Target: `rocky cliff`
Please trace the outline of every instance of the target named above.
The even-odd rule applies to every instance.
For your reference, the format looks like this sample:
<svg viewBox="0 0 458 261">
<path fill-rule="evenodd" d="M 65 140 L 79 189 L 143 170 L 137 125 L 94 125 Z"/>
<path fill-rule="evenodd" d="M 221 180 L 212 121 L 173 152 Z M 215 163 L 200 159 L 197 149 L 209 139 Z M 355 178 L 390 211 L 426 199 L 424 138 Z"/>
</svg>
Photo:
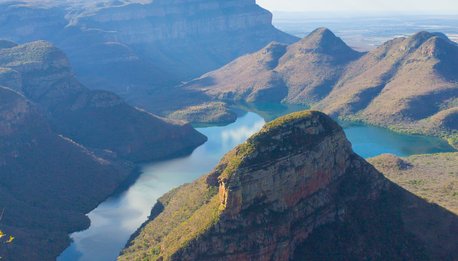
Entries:
<svg viewBox="0 0 458 261">
<path fill-rule="evenodd" d="M 160 86 L 177 84 L 184 80 L 191 79 L 225 64 L 241 55 L 256 51 L 272 41 L 292 43 L 296 38 L 279 31 L 271 25 L 272 15 L 257 5 L 254 0 L 231 0 L 227 1 L 209 0 L 167 1 L 73 1 L 28 1 L 3 1 L 0 5 L 0 22 L 3 26 L 0 30 L 0 37 L 20 42 L 44 39 L 52 42 L 68 54 L 78 76 L 87 87 L 94 88 L 104 88 L 135 99 L 138 103 L 148 101 L 143 97 Z M 148 99 L 154 99 L 157 95 L 150 95 Z"/>
<path fill-rule="evenodd" d="M 173 190 L 162 198 L 153 209 L 150 218 L 134 236 L 118 260 L 340 260 L 379 260 L 383 259 L 404 260 L 426 260 L 433 257 L 422 245 L 429 243 L 415 237 L 407 229 L 399 212 L 402 207 L 399 202 L 404 202 L 405 192 L 387 180 L 369 164 L 354 153 L 341 128 L 327 116 L 318 112 L 306 111 L 288 115 L 271 122 L 246 142 L 227 154 L 213 171 L 195 182 Z M 446 249 L 445 255 L 454 258 L 453 249 Z"/>
<path fill-rule="evenodd" d="M 205 137 L 196 131 L 189 125 L 178 122 L 167 121 L 144 111 L 131 107 L 114 94 L 106 91 L 92 91 L 83 86 L 74 76 L 66 56 L 58 49 L 46 42 L 38 41 L 8 48 L 0 49 L 0 69 L 0 84 L 16 90 L 24 95 L 47 111 L 55 131 L 68 137 L 85 146 L 95 149 L 112 151 L 120 157 L 134 161 L 142 161 L 155 160 L 178 155 L 188 153 L 205 141 Z"/>
</svg>

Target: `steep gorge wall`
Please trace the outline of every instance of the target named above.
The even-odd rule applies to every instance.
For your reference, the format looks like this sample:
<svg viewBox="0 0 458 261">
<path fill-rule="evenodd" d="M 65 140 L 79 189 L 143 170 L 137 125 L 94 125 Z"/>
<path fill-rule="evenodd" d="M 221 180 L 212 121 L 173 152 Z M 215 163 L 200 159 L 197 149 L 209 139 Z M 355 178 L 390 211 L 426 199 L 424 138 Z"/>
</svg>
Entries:
<svg viewBox="0 0 458 261">
<path fill-rule="evenodd" d="M 268 124 L 246 142 L 227 154 L 210 174 L 193 183 L 174 190 L 163 197 L 153 210 L 150 220 L 137 232 L 118 260 L 282 260 L 303 260 L 311 255 L 311 260 L 322 260 L 320 256 L 331 255 L 331 259 L 376 260 L 381 257 L 392 258 L 414 258 L 421 261 L 424 256 L 421 247 L 415 247 L 415 241 L 404 228 L 397 203 L 401 198 L 392 184 L 364 160 L 352 152 L 351 145 L 346 139 L 342 129 L 323 113 L 306 111 L 285 116 Z M 321 244 L 320 239 L 323 244 L 322 249 L 315 251 L 307 247 Z M 322 238 L 319 231 L 325 229 Z"/>
</svg>

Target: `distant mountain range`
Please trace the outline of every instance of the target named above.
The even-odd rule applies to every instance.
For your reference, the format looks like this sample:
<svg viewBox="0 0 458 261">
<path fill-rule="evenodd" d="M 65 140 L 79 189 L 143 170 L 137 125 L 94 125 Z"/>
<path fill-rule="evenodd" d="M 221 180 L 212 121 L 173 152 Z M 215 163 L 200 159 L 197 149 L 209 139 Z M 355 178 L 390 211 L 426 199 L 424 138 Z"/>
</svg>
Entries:
<svg viewBox="0 0 458 261">
<path fill-rule="evenodd" d="M 272 27 L 272 14 L 258 6 L 251 0 L 236 0 L 220 1 L 214 0 L 180 1 L 159 0 L 151 1 L 95 1 L 0 1 L 0 38 L 22 43 L 38 40 L 47 40 L 63 50 L 68 56 L 79 79 L 91 89 L 103 89 L 113 91 L 139 104 L 144 104 L 148 98 L 143 97 L 148 94 L 153 98 L 155 91 L 196 77 L 204 73 L 217 68 L 242 55 L 256 51 L 273 41 L 290 43 L 298 39 Z"/>
<path fill-rule="evenodd" d="M 140 162 L 168 158 L 189 153 L 207 139 L 189 125 L 166 120 L 127 105 L 116 95 L 106 91 L 92 91 L 83 86 L 73 75 L 66 56 L 58 49 L 46 42 L 41 41 L 18 45 L 12 42 L 0 41 L 0 194 L 1 200 L 0 208 L 5 210 L 1 228 L 18 237 L 14 245 L 0 250 L 0 256 L 9 260 L 53 260 L 69 243 L 68 234 L 85 228 L 88 224 L 86 214 L 117 189 L 128 176 L 133 174 L 133 165 L 129 161 Z"/>
<path fill-rule="evenodd" d="M 361 121 L 405 131 L 439 136 L 449 139 L 450 143 L 458 146 L 458 45 L 439 33 L 420 32 L 410 37 L 394 39 L 367 53 L 360 53 L 353 50 L 326 28 L 319 28 L 300 41 L 289 46 L 282 44 L 272 43 L 256 53 L 244 56 L 217 70 L 206 74 L 201 77 L 186 84 L 181 88 L 205 93 L 212 100 L 220 100 L 228 102 L 279 102 L 308 105 L 325 112 L 332 116 Z"/>
<path fill-rule="evenodd" d="M 13 261 L 54 260 L 69 244 L 68 234 L 85 228 L 90 224 L 86 214 L 115 191 L 135 170 L 135 164 L 186 155 L 207 140 L 188 123 L 228 123 L 237 118 L 233 105 L 250 107 L 245 103 L 282 103 L 306 105 L 335 117 L 369 123 L 402 131 L 443 137 L 458 149 L 458 46 L 441 33 L 421 32 L 412 36 L 394 39 L 367 53 L 357 52 L 326 28 L 320 28 L 301 40 L 280 31 L 272 26 L 272 15 L 251 0 L 98 0 L 94 1 L 76 0 L 0 0 L 0 40 L 0 57 L 0 211 L 4 210 L 1 229 L 17 238 L 15 244 L 0 248 L 0 258 Z M 454 168 L 455 155 L 430 157 L 401 159 L 391 156 L 372 159 L 378 170 L 354 153 L 341 127 L 328 116 L 318 111 L 306 111 L 286 116 L 269 123 L 257 134 L 226 155 L 211 173 L 192 183 L 173 190 L 160 199 L 147 222 L 137 232 L 121 254 L 119 260 L 329 260 L 333 258 L 364 260 L 391 259 L 420 260 L 456 260 L 457 222 L 456 215 L 413 195 L 424 185 L 412 172 L 429 175 L 428 167 Z M 447 190 L 434 195 L 446 195 L 442 200 L 455 196 Z M 399 187 L 383 176 L 381 171 L 408 190 Z M 453 180 L 445 187 L 453 190 Z M 396 179 L 400 172 L 405 180 Z"/>
<path fill-rule="evenodd" d="M 152 210 L 149 220 L 136 232 L 118 260 L 276 260 L 454 260 L 457 256 L 457 245 L 448 242 L 456 242 L 458 218 L 454 214 L 429 203 L 392 183 L 367 162 L 354 153 L 341 127 L 325 114 L 312 111 L 304 111 L 282 117 L 267 124 L 263 129 L 226 155 L 212 172 L 192 183 L 171 191 L 161 198 Z M 429 229 L 423 229 L 433 224 Z"/>
</svg>

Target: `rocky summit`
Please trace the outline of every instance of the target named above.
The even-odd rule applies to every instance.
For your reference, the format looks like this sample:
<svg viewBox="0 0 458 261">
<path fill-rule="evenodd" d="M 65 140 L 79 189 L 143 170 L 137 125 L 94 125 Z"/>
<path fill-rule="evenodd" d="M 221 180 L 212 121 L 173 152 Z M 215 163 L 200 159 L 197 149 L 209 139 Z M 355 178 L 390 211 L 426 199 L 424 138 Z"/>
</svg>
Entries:
<svg viewBox="0 0 458 261">
<path fill-rule="evenodd" d="M 409 231 L 410 227 L 405 225 L 406 219 L 400 213 L 406 198 L 411 195 L 393 184 L 363 159 L 354 153 L 341 127 L 325 114 L 313 111 L 306 111 L 288 115 L 269 123 L 258 133 L 226 155 L 212 172 L 193 183 L 178 188 L 163 196 L 152 210 L 150 219 L 136 232 L 118 260 L 367 260 L 434 260 L 435 254 L 426 238 L 416 236 Z M 444 249 L 442 257 L 457 258 L 453 248 Z M 431 207 L 425 202 L 416 198 L 416 204 Z M 446 235 L 455 234 L 456 228 L 451 231 L 440 231 Z"/>
<path fill-rule="evenodd" d="M 341 76 L 346 65 L 363 55 L 353 50 L 329 30 L 325 28 L 319 28 L 303 39 L 289 46 L 274 42 L 258 52 L 240 58 L 220 69 L 204 75 L 198 79 L 187 84 L 184 88 L 198 89 L 202 90 L 212 97 L 228 101 L 269 102 L 282 102 L 310 104 L 320 100 L 328 95 L 334 85 Z"/>
</svg>

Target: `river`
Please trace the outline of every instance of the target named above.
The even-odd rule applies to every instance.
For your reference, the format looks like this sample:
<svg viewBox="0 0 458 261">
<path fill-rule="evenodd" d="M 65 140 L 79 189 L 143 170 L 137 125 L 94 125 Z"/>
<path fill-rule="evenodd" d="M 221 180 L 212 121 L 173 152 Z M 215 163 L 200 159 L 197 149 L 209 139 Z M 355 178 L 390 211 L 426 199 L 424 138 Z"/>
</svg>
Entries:
<svg viewBox="0 0 458 261">
<path fill-rule="evenodd" d="M 71 234 L 73 241 L 70 247 L 61 254 L 58 261 L 110 261 L 115 260 L 129 238 L 147 219 L 151 209 L 159 197 L 173 188 L 192 181 L 212 170 L 217 164 L 223 155 L 239 144 L 243 142 L 250 136 L 262 128 L 266 121 L 291 111 L 295 109 L 275 109 L 245 113 L 240 116 L 235 123 L 226 126 L 198 128 L 199 131 L 208 137 L 208 142 L 195 150 L 190 156 L 182 158 L 144 165 L 139 178 L 125 191 L 109 198 L 88 214 L 92 224 L 88 230 Z M 363 157 L 371 157 L 386 153 L 390 153 L 400 156 L 429 153 L 454 151 L 449 145 L 440 139 L 429 137 L 400 134 L 381 128 L 356 124 L 342 123 L 348 138 L 352 143 L 354 150 Z"/>
</svg>

